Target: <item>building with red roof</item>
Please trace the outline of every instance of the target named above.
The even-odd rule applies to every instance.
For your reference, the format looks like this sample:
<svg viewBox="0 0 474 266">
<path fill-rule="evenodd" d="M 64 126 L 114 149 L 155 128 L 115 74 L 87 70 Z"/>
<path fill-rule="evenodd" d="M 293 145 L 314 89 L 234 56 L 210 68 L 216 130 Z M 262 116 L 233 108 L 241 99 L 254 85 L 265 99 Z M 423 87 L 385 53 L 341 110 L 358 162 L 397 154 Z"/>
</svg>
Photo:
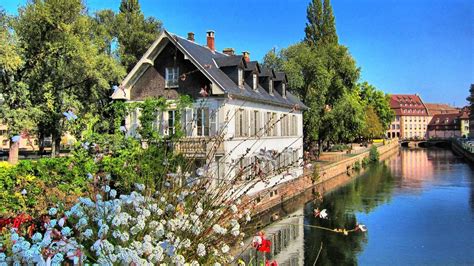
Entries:
<svg viewBox="0 0 474 266">
<path fill-rule="evenodd" d="M 427 108 L 418 94 L 395 94 L 391 95 L 390 104 L 392 109 L 395 113 L 395 119 L 387 130 L 387 137 L 391 138 L 412 139 L 424 139 L 428 137 L 427 132 L 427 126 L 431 119 L 430 115 Z"/>
</svg>

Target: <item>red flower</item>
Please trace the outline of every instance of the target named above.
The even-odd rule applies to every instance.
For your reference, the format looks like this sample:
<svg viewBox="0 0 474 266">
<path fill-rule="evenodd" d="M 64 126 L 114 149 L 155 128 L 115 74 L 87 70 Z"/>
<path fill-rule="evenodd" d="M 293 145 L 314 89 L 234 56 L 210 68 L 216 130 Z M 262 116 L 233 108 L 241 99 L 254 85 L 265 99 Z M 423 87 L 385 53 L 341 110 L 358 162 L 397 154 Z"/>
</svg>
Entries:
<svg viewBox="0 0 474 266">
<path fill-rule="evenodd" d="M 14 218 L 13 223 L 13 228 L 19 229 L 22 223 L 28 222 L 32 220 L 31 216 L 30 216 L 27 214 L 21 214 Z"/>
<path fill-rule="evenodd" d="M 265 266 L 278 266 L 278 264 L 276 260 L 271 261 L 267 260 L 266 262 L 265 260 Z"/>
<path fill-rule="evenodd" d="M 265 253 L 269 253 L 271 249 L 271 241 L 266 239 L 265 237 L 265 233 L 262 231 L 260 231 L 254 238 L 252 242 L 252 245 L 257 251 Z"/>
</svg>

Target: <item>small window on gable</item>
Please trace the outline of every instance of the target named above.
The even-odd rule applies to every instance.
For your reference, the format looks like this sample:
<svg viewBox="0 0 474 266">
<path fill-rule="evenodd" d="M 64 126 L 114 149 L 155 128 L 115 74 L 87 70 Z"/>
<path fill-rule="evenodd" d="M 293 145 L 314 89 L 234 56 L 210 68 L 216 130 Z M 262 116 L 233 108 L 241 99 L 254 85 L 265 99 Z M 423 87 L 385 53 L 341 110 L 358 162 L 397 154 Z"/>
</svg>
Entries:
<svg viewBox="0 0 474 266">
<path fill-rule="evenodd" d="M 256 90 L 257 90 L 258 84 L 258 79 L 257 74 L 253 74 L 253 89 Z"/>
<path fill-rule="evenodd" d="M 165 69 L 165 88 L 173 88 L 178 87 L 179 71 L 179 67 L 168 67 L 166 68 Z"/>
<path fill-rule="evenodd" d="M 286 84 L 284 83 L 282 83 L 282 96 L 286 98 Z"/>
<path fill-rule="evenodd" d="M 243 73 L 243 69 L 239 68 L 238 69 L 238 86 L 243 86 L 244 82 Z"/>
<path fill-rule="evenodd" d="M 269 80 L 269 94 L 273 95 L 273 80 Z"/>
</svg>

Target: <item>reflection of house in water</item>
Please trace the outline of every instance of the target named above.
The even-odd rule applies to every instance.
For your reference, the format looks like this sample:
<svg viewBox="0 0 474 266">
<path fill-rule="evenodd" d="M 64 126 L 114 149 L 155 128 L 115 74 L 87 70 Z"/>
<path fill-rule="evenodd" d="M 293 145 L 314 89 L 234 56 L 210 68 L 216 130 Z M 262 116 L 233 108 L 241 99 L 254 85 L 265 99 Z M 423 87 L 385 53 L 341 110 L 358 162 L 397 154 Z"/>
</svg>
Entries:
<svg viewBox="0 0 474 266">
<path fill-rule="evenodd" d="M 304 265 L 304 230 L 303 226 L 304 222 L 304 214 L 303 209 L 300 209 L 288 216 L 290 218 L 285 218 L 264 229 L 265 235 L 272 243 L 271 252 L 266 257 L 267 260 L 276 260 L 280 266 L 291 266 Z M 260 265 L 259 263 L 263 262 L 263 257 L 261 253 L 257 254 L 255 250 L 250 248 L 240 256 L 247 264 L 252 261 L 252 265 Z M 250 243 L 253 239 L 248 239 L 246 243 Z"/>
<path fill-rule="evenodd" d="M 393 174 L 402 178 L 402 184 L 416 187 L 419 182 L 433 178 L 433 162 L 429 157 L 428 153 L 423 150 L 415 149 L 408 149 L 400 154 L 400 156 L 396 156 L 389 158 L 386 162 L 392 171 Z"/>
</svg>

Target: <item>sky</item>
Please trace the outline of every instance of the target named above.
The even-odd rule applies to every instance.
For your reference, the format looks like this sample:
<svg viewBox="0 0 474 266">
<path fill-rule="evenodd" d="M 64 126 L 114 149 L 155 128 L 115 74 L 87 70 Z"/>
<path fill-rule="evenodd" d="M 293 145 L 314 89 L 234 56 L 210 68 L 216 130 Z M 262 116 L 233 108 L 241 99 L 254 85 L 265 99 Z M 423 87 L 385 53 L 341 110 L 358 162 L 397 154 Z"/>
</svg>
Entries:
<svg viewBox="0 0 474 266">
<path fill-rule="evenodd" d="M 361 70 L 361 81 L 366 81 L 387 93 L 396 94 L 409 94 L 418 93 L 425 102 L 447 103 L 452 105 L 461 106 L 467 104 L 466 98 L 469 93 L 470 84 L 474 83 L 474 0 L 333 0 L 332 4 L 340 43 L 348 47 Z M 281 49 L 298 42 L 304 38 L 304 29 L 306 21 L 306 11 L 309 0 L 188 0 L 139 0 L 145 16 L 153 16 L 162 21 L 165 28 L 172 33 L 186 37 L 188 32 L 194 32 L 197 43 L 206 44 L 206 30 L 215 30 L 216 49 L 221 50 L 227 47 L 233 47 L 237 53 L 249 50 L 251 59 L 261 61 L 266 52 L 273 48 Z M 102 9 L 118 10 L 120 0 L 84 0 L 90 13 Z M 9 14 L 16 14 L 18 6 L 24 5 L 27 0 L 0 0 L 0 4 Z"/>
</svg>

